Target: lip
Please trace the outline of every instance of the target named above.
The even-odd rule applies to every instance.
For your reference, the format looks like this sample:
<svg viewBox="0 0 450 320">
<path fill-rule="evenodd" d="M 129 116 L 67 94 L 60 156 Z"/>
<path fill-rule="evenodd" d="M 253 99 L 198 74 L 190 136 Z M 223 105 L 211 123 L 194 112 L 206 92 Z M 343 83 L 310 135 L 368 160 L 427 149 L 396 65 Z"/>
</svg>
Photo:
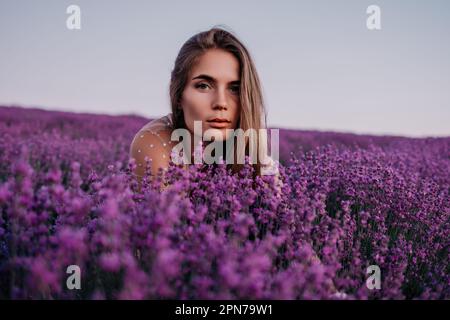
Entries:
<svg viewBox="0 0 450 320">
<path fill-rule="evenodd" d="M 228 120 L 223 118 L 214 118 L 207 121 L 210 127 L 215 128 L 224 128 L 228 127 L 228 125 L 232 122 Z"/>
<path fill-rule="evenodd" d="M 206 121 L 209 122 L 223 122 L 230 123 L 230 121 L 226 119 L 222 118 L 214 118 Z"/>
<path fill-rule="evenodd" d="M 229 122 L 222 122 L 212 121 L 208 121 L 209 126 L 213 128 L 225 128 L 229 126 Z"/>
</svg>

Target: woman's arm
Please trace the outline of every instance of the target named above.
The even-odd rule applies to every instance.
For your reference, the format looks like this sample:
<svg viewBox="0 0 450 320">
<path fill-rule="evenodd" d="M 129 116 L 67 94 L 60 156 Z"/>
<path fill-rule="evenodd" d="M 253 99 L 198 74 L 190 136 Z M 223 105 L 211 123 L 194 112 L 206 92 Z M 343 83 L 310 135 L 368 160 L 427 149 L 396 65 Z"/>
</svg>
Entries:
<svg viewBox="0 0 450 320">
<path fill-rule="evenodd" d="M 136 162 L 136 167 L 135 172 L 137 176 L 139 184 L 139 190 L 140 188 L 142 179 L 145 175 L 146 165 L 146 158 L 151 159 L 151 172 L 152 176 L 157 176 L 160 167 L 164 169 L 169 166 L 171 145 L 170 141 L 167 140 L 167 133 L 162 132 L 144 131 L 140 131 L 135 136 L 130 147 L 130 158 L 134 158 Z"/>
</svg>

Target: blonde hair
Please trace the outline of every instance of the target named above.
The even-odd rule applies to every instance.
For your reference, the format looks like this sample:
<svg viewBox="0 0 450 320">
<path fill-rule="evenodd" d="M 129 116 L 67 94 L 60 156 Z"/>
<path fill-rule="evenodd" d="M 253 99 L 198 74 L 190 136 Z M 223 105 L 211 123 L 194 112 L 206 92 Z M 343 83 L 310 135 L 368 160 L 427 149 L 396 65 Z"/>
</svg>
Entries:
<svg viewBox="0 0 450 320">
<path fill-rule="evenodd" d="M 266 129 L 267 117 L 265 110 L 260 82 L 254 63 L 248 51 L 242 43 L 231 32 L 227 31 L 220 27 L 214 27 L 209 30 L 196 34 L 186 41 L 181 48 L 175 61 L 174 67 L 171 73 L 170 88 L 170 99 L 173 116 L 174 128 L 186 128 L 183 112 L 181 106 L 181 100 L 184 89 L 188 79 L 189 72 L 200 56 L 210 49 L 222 49 L 234 55 L 239 62 L 240 70 L 240 111 L 238 124 L 237 126 L 245 132 L 249 129 L 255 129 L 257 134 L 250 137 L 246 136 L 245 145 L 245 155 L 249 155 L 249 139 L 253 139 L 256 146 L 259 146 L 259 129 Z M 257 163 L 253 164 L 255 175 L 261 175 L 261 164 L 258 158 Z M 230 165 L 233 172 L 239 172 L 243 165 L 235 162 L 234 164 Z M 234 155 L 236 155 L 236 143 Z"/>
</svg>

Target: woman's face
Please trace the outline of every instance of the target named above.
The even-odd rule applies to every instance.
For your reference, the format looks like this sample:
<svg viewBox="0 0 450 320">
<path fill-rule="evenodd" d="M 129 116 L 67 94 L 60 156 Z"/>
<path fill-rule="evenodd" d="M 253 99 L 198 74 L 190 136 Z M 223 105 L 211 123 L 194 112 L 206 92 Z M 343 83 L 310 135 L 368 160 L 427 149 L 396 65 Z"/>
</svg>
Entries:
<svg viewBox="0 0 450 320">
<path fill-rule="evenodd" d="M 240 81 L 240 77 L 239 62 L 234 55 L 226 51 L 219 49 L 210 49 L 203 54 L 192 68 L 188 76 L 188 79 L 182 95 L 181 104 L 183 110 L 185 122 L 189 130 L 194 133 L 194 121 L 202 121 L 202 136 L 207 129 L 213 129 L 216 141 L 228 139 L 227 129 L 236 129 L 239 118 L 240 110 L 240 101 L 239 97 Z M 220 121 L 213 121 L 217 119 Z"/>
</svg>

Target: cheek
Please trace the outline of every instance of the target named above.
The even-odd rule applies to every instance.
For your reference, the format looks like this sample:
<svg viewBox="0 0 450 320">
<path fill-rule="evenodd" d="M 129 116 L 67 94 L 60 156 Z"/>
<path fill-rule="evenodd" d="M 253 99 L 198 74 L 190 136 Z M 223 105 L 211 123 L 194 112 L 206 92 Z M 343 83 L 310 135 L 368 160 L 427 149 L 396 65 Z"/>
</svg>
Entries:
<svg viewBox="0 0 450 320">
<path fill-rule="evenodd" d="M 187 128 L 189 131 L 194 132 L 194 120 L 202 120 L 202 110 L 205 110 L 204 105 L 205 105 L 204 98 L 195 91 L 187 88 L 183 94 L 182 104 L 184 117 Z"/>
<path fill-rule="evenodd" d="M 201 119 L 203 113 L 202 111 L 206 110 L 205 107 L 209 104 L 209 99 L 207 94 L 200 94 L 193 90 L 187 89 L 183 96 L 183 109 L 187 118 L 194 119 Z"/>
<path fill-rule="evenodd" d="M 232 118 L 233 118 L 232 122 L 233 122 L 234 127 L 236 127 L 238 123 L 240 115 L 240 107 L 239 105 L 235 108 L 235 112 L 233 114 Z"/>
</svg>

